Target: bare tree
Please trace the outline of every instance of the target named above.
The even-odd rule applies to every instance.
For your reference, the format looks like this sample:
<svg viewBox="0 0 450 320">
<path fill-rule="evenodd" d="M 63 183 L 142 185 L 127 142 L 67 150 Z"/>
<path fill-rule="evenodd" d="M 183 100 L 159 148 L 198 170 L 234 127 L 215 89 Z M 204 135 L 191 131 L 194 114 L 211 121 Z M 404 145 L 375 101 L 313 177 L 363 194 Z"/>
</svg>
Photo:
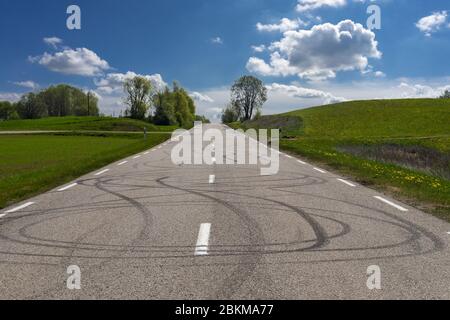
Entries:
<svg viewBox="0 0 450 320">
<path fill-rule="evenodd" d="M 245 121 L 252 119 L 253 113 L 261 109 L 263 105 L 267 100 L 267 90 L 262 81 L 252 76 L 243 76 L 234 83 L 231 90 L 231 103 L 238 108 L 241 115 L 241 120 Z"/>
</svg>

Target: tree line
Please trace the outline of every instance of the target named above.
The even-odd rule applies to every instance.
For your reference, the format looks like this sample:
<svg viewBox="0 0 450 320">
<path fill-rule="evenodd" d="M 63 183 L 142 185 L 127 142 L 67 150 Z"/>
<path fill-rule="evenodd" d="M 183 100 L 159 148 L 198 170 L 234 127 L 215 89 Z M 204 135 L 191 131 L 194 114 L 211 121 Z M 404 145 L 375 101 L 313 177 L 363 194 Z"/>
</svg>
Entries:
<svg viewBox="0 0 450 320">
<path fill-rule="evenodd" d="M 23 95 L 19 101 L 14 103 L 6 101 L 0 102 L 0 119 L 4 120 L 25 119 L 36 119 L 46 117 L 81 116 L 99 116 L 98 99 L 92 92 L 85 92 L 75 87 L 69 85 L 61 84 L 62 85 L 52 86 L 37 93 L 31 92 Z"/>
<path fill-rule="evenodd" d="M 194 121 L 210 122 L 204 117 L 196 115 L 196 107 L 193 99 L 189 96 L 188 92 L 184 89 L 175 81 L 171 90 L 168 86 L 162 91 L 155 90 L 149 80 L 144 77 L 138 76 L 127 80 L 124 84 L 125 97 L 124 102 L 128 106 L 125 112 L 125 117 L 142 120 L 146 120 L 157 125 L 174 125 L 187 128 L 192 127 Z"/>
</svg>

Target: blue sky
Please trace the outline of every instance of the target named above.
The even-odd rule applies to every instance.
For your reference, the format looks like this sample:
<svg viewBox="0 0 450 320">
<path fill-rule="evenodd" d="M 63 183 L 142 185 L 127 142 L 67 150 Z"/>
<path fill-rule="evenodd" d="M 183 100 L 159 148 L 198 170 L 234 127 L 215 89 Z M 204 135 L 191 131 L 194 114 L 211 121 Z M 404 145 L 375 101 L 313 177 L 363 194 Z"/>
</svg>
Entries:
<svg viewBox="0 0 450 320">
<path fill-rule="evenodd" d="M 16 100 L 22 93 L 59 83 L 67 83 L 98 92 L 102 109 L 107 114 L 118 114 L 123 107 L 120 85 L 124 78 L 137 74 L 146 75 L 157 86 L 177 80 L 196 98 L 200 113 L 213 117 L 227 104 L 229 87 L 235 79 L 244 74 L 253 74 L 261 78 L 269 88 L 269 100 L 264 108 L 266 114 L 337 101 L 356 99 L 435 96 L 450 84 L 450 6 L 447 0 L 245 0 L 164 0 L 99 0 L 93 1 L 5 0 L 0 3 L 0 35 L 3 45 L 0 51 L 0 99 Z M 66 8 L 74 3 L 81 8 L 81 30 L 68 30 L 66 26 Z M 367 6 L 375 4 L 381 8 L 381 30 L 369 30 L 366 24 Z"/>
</svg>

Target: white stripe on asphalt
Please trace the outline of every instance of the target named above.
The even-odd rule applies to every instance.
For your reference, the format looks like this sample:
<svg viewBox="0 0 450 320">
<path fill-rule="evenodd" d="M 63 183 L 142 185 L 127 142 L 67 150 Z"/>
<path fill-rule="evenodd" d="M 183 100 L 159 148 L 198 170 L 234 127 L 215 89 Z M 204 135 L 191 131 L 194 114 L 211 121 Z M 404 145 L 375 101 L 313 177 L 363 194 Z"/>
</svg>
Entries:
<svg viewBox="0 0 450 320">
<path fill-rule="evenodd" d="M 5 214 L 13 213 L 30 206 L 34 204 L 34 202 L 30 202 L 26 203 L 20 206 L 14 208 L 5 212 Z"/>
<path fill-rule="evenodd" d="M 210 233 L 211 225 L 210 223 L 204 223 L 200 225 L 200 228 L 197 243 L 195 251 L 195 256 L 201 256 L 208 255 L 208 249 Z"/>
<path fill-rule="evenodd" d="M 407 209 L 402 207 L 388 200 L 383 198 L 384 197 L 377 196 L 375 196 L 373 197 L 395 208 L 401 211 L 406 212 L 409 210 Z"/>
<path fill-rule="evenodd" d="M 133 159 L 137 159 L 141 157 L 141 155 L 136 155 L 138 156 L 133 157 Z"/>
<path fill-rule="evenodd" d="M 148 155 L 149 153 L 149 151 L 148 151 L 144 153 L 144 155 Z"/>
<path fill-rule="evenodd" d="M 216 163 L 216 159 L 214 156 L 212 159 L 212 163 L 215 164 Z"/>
<path fill-rule="evenodd" d="M 347 181 L 343 179 L 336 179 L 339 181 L 347 185 L 352 187 L 356 187 L 356 185 Z"/>
<path fill-rule="evenodd" d="M 77 185 L 77 183 L 72 183 L 74 184 L 71 184 L 67 186 L 61 188 L 56 191 L 60 192 L 65 191 Z"/>
<path fill-rule="evenodd" d="M 0 214 L 0 218 L 2 218 L 6 216 L 6 214 Z"/>
<path fill-rule="evenodd" d="M 308 164 L 306 162 L 299 160 L 296 161 L 299 163 L 304 165 Z"/>
<path fill-rule="evenodd" d="M 124 161 L 120 163 L 119 162 L 118 166 L 121 166 L 127 163 L 128 163 L 128 161 Z"/>
<path fill-rule="evenodd" d="M 317 168 L 312 168 L 315 170 L 321 173 L 327 173 L 327 172 L 321 169 Z"/>
<path fill-rule="evenodd" d="M 215 175 L 210 175 L 209 178 L 209 184 L 214 184 L 215 182 Z"/>
<path fill-rule="evenodd" d="M 292 159 L 292 156 L 285 154 L 286 157 Z"/>
<path fill-rule="evenodd" d="M 103 170 L 95 174 L 95 176 L 98 176 L 109 171 L 109 169 L 104 169 L 106 170 Z"/>
</svg>

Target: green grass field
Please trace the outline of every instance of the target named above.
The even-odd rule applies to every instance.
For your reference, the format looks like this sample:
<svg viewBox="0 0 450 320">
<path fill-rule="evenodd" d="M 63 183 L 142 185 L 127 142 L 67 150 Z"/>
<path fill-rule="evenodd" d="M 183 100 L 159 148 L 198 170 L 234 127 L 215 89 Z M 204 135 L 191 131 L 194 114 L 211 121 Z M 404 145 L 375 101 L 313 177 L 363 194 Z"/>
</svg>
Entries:
<svg viewBox="0 0 450 320">
<path fill-rule="evenodd" d="M 166 133 L 149 134 L 147 140 L 143 139 L 142 135 L 134 134 L 122 135 L 118 134 L 81 135 L 71 136 L 66 134 L 60 135 L 14 135 L 0 136 L 0 208 L 49 190 L 117 160 L 139 152 L 161 143 L 170 138 L 170 134 Z"/>
<path fill-rule="evenodd" d="M 145 126 L 149 132 L 171 132 L 178 127 L 172 126 L 158 126 L 142 121 L 122 118 L 102 117 L 50 117 L 33 120 L 22 120 L 0 121 L 0 131 L 19 131 L 38 130 L 51 131 L 55 130 L 74 131 L 111 131 L 134 132 L 142 132 Z"/>
<path fill-rule="evenodd" d="M 280 143 L 281 148 L 307 158 L 351 177 L 361 183 L 389 193 L 398 198 L 418 208 L 450 221 L 450 182 L 447 178 L 450 171 L 450 100 L 426 99 L 408 99 L 404 100 L 356 101 L 294 111 L 285 114 L 269 116 L 273 120 L 267 122 L 275 123 L 280 119 L 288 117 L 298 117 L 301 124 L 296 130 L 281 127 L 282 132 L 289 133 Z M 257 123 L 245 123 L 243 127 L 263 127 Z M 353 150 L 358 152 L 348 152 Z"/>
</svg>

